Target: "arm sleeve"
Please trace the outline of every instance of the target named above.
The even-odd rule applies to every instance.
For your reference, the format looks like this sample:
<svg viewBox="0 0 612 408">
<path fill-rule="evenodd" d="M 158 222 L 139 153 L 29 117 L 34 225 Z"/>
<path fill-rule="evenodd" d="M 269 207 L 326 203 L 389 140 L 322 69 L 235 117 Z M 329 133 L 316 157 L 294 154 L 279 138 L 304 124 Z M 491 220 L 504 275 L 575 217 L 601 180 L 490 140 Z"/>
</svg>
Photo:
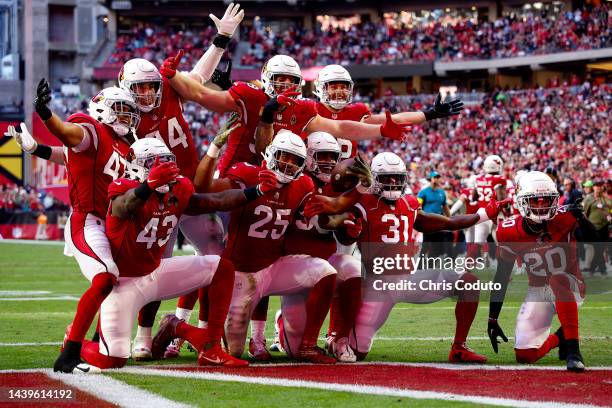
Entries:
<svg viewBox="0 0 612 408">
<path fill-rule="evenodd" d="M 218 65 L 222 57 L 225 50 L 221 48 L 216 47 L 215 45 L 211 44 L 207 50 L 198 61 L 190 73 L 199 76 L 200 82 L 202 85 L 209 81 L 214 71 Z"/>
</svg>

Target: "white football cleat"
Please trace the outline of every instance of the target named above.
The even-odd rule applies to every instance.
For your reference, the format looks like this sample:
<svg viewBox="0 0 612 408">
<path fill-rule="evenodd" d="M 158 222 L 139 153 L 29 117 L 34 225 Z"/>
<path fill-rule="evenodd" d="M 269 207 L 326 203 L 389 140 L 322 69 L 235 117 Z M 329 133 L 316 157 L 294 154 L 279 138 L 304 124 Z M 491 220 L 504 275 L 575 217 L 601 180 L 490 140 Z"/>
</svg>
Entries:
<svg viewBox="0 0 612 408">
<path fill-rule="evenodd" d="M 278 310 L 275 315 L 275 323 L 274 325 L 275 329 L 274 340 L 270 347 L 270 351 L 280 352 L 284 352 L 284 350 L 283 346 L 280 341 L 280 329 L 279 320 L 282 316 L 282 311 Z"/>
<path fill-rule="evenodd" d="M 153 359 L 152 354 L 151 348 L 152 344 L 152 337 L 135 337 L 133 347 L 132 349 L 131 358 L 136 361 L 149 361 Z"/>
<path fill-rule="evenodd" d="M 185 341 L 186 340 L 184 340 L 180 338 L 176 338 L 168 345 L 164 354 L 164 358 L 168 359 L 171 358 L 175 358 L 179 357 L 181 348 Z"/>
<path fill-rule="evenodd" d="M 73 369 L 72 373 L 75 374 L 99 374 L 103 371 L 101 369 L 97 367 L 84 362 L 79 364 Z"/>
<path fill-rule="evenodd" d="M 350 346 L 349 341 L 347 337 L 342 337 L 333 342 L 332 345 L 334 353 L 333 354 L 336 358 L 338 362 L 347 363 L 356 363 L 356 356 Z"/>
</svg>

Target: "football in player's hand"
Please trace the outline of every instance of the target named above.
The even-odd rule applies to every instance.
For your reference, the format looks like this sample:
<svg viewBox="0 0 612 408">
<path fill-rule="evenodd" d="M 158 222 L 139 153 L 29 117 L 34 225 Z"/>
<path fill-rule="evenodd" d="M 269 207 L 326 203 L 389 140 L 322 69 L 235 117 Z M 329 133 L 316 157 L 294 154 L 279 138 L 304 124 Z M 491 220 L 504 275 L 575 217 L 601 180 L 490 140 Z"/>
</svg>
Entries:
<svg viewBox="0 0 612 408">
<path fill-rule="evenodd" d="M 332 171 L 331 176 L 331 181 L 332 189 L 336 192 L 345 192 L 355 187 L 359 181 L 359 178 L 353 173 L 348 169 L 355 164 L 355 158 L 349 158 L 339 162 Z"/>
</svg>

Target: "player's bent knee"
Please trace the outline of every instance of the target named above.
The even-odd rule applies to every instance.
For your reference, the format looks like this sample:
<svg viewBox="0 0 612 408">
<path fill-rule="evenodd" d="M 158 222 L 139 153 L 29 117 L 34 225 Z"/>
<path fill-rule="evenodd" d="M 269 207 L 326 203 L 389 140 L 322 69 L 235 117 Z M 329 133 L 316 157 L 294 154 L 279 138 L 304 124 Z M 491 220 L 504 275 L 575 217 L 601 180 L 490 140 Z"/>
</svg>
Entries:
<svg viewBox="0 0 612 408">
<path fill-rule="evenodd" d="M 536 349 L 515 349 L 515 354 L 516 360 L 518 363 L 525 364 L 530 364 L 536 362 L 538 359 L 538 350 Z"/>
<path fill-rule="evenodd" d="M 234 266 L 232 262 L 224 258 L 220 258 L 219 260 L 217 269 L 216 274 L 221 274 L 225 276 L 234 274 L 235 270 Z"/>
<path fill-rule="evenodd" d="M 116 277 L 110 273 L 105 272 L 97 274 L 93 279 L 91 287 L 94 288 L 106 296 L 108 296 L 112 290 L 117 281 Z"/>
<path fill-rule="evenodd" d="M 343 282 L 352 278 L 361 277 L 361 263 L 357 259 L 352 256 L 344 254 L 335 254 L 330 257 L 328 261 L 331 265 L 337 272 L 337 282 Z"/>
</svg>

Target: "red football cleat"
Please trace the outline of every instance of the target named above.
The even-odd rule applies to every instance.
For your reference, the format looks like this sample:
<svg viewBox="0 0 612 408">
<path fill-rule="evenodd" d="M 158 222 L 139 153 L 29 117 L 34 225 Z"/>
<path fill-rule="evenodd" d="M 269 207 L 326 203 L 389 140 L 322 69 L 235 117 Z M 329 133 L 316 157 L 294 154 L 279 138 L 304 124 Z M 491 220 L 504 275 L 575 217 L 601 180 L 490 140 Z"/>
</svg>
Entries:
<svg viewBox="0 0 612 408">
<path fill-rule="evenodd" d="M 175 333 L 176 327 L 182 320 L 173 314 L 167 314 L 161 319 L 159 328 L 157 333 L 153 339 L 151 348 L 152 358 L 155 359 L 159 359 L 163 358 L 166 350 L 171 341 L 176 337 Z"/>
<path fill-rule="evenodd" d="M 266 348 L 266 344 L 265 340 L 262 342 L 256 342 L 252 337 L 249 341 L 249 345 L 248 356 L 257 361 L 269 361 L 273 358 Z"/>
<path fill-rule="evenodd" d="M 303 344 L 295 355 L 297 361 L 305 362 L 309 362 L 315 364 L 336 364 L 336 359 L 325 354 L 325 351 L 315 345 L 311 346 L 303 346 Z"/>
<path fill-rule="evenodd" d="M 224 352 L 220 344 L 216 344 L 209 349 L 200 351 L 198 358 L 198 365 L 203 366 L 210 366 L 239 367 L 246 367 L 249 365 L 248 361 L 239 359 L 228 354 Z"/>
<path fill-rule="evenodd" d="M 478 354 L 471 349 L 464 343 L 454 343 L 451 348 L 449 355 L 449 361 L 455 363 L 477 363 L 481 364 L 486 363 L 487 357 L 483 355 Z"/>
</svg>

